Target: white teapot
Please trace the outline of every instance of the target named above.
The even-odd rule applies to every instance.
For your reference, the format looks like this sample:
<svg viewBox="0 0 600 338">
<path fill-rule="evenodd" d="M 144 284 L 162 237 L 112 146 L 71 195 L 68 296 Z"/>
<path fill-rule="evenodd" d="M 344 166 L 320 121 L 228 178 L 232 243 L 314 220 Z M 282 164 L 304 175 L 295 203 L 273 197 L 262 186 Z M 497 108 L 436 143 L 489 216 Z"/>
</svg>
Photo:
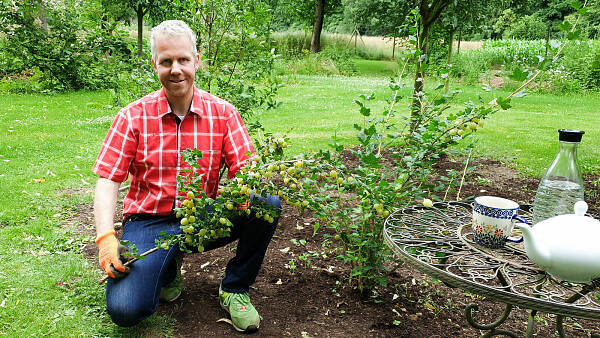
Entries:
<svg viewBox="0 0 600 338">
<path fill-rule="evenodd" d="M 586 283 L 600 276 L 600 221 L 590 217 L 585 216 L 588 207 L 585 201 L 577 201 L 574 207 L 575 214 L 559 215 L 540 222 L 531 227 L 526 224 L 516 224 L 515 226 L 521 229 L 523 236 L 526 253 L 530 260 L 537 264 L 544 270 L 558 279 L 578 283 Z"/>
</svg>

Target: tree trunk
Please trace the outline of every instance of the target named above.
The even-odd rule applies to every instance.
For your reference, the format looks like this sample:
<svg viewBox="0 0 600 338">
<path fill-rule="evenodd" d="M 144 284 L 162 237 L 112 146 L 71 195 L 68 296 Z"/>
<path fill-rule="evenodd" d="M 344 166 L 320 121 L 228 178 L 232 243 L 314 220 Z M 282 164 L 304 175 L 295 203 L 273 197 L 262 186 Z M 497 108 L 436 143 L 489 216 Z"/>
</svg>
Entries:
<svg viewBox="0 0 600 338">
<path fill-rule="evenodd" d="M 421 112 L 422 106 L 421 100 L 423 95 L 425 70 L 427 63 L 427 42 L 429 35 L 430 28 L 438 19 L 443 10 L 451 3 L 451 0 L 435 0 L 428 4 L 427 1 L 422 2 L 419 8 L 420 16 L 417 29 L 419 33 L 417 41 L 417 48 L 420 52 L 420 55 L 417 61 L 414 84 L 413 99 L 411 107 L 411 117 L 416 124 L 416 119 Z"/>
<path fill-rule="evenodd" d="M 426 42 L 429 32 L 430 26 L 423 24 L 421 31 L 421 33 L 418 38 L 418 42 L 417 47 L 421 53 L 416 63 L 415 79 L 414 82 L 413 101 L 411 109 L 411 116 L 415 117 L 420 114 L 422 106 L 421 99 L 424 87 L 424 75 L 425 77 L 424 69 L 427 63 L 426 57 L 427 53 L 427 46 Z"/>
<path fill-rule="evenodd" d="M 460 26 L 459 31 L 458 37 L 457 50 L 457 56 L 460 52 L 460 46 L 462 38 L 462 26 Z"/>
<path fill-rule="evenodd" d="M 324 16 L 325 0 L 315 0 L 315 5 L 316 9 L 315 12 L 315 16 L 311 41 L 310 49 L 311 53 L 318 53 L 321 49 L 321 41 L 320 43 L 322 29 L 323 25 Z"/>
<path fill-rule="evenodd" d="M 549 49 L 550 34 L 551 28 L 551 24 L 549 24 L 547 30 L 547 35 L 545 45 L 545 56 L 543 57 L 547 58 Z"/>
<path fill-rule="evenodd" d="M 39 20 L 40 20 L 43 31 L 47 34 L 48 32 L 48 23 L 46 15 L 46 9 L 43 3 L 44 2 L 40 2 L 39 13 Z"/>
<path fill-rule="evenodd" d="M 451 65 L 452 49 L 454 34 L 454 29 L 449 32 L 448 42 L 447 61 L 447 65 Z M 449 90 L 449 88 L 450 72 L 448 68 L 448 73 L 445 79 L 444 86 L 444 93 L 447 94 Z"/>
<path fill-rule="evenodd" d="M 138 63 L 140 70 L 143 68 L 143 23 L 144 11 L 142 5 L 138 5 L 136 9 L 137 19 L 138 33 L 137 37 L 138 55 Z M 143 83 L 140 86 L 140 92 L 142 96 L 145 95 L 145 87 Z"/>
<path fill-rule="evenodd" d="M 143 18 L 144 14 L 143 7 L 139 4 L 136 10 L 137 18 L 137 24 L 138 32 L 137 36 L 138 56 L 138 61 L 141 67 L 143 55 Z"/>
</svg>

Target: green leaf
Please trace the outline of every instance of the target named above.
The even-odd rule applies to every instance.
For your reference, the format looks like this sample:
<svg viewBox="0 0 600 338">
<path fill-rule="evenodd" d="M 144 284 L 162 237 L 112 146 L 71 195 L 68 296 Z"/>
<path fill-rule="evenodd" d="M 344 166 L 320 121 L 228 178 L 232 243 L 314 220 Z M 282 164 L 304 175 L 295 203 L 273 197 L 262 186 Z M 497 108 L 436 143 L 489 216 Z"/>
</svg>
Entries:
<svg viewBox="0 0 600 338">
<path fill-rule="evenodd" d="M 521 67 L 515 67 L 513 70 L 512 74 L 509 75 L 509 78 L 512 80 L 519 82 L 526 80 L 529 74 L 527 71 L 524 71 L 519 68 Z"/>
<path fill-rule="evenodd" d="M 373 168 L 379 168 L 382 166 L 379 164 L 379 160 L 380 160 L 375 154 L 371 153 L 367 154 L 369 155 L 365 155 L 361 157 L 361 161 L 368 167 Z"/>
<path fill-rule="evenodd" d="M 370 108 L 364 107 L 366 106 L 361 106 L 360 111 L 360 113 L 364 116 L 370 116 Z"/>
<path fill-rule="evenodd" d="M 588 13 L 588 8 L 584 7 L 585 8 L 582 8 L 578 10 L 577 9 L 578 14 L 582 16 L 586 16 Z"/>
<path fill-rule="evenodd" d="M 510 108 L 511 108 L 510 102 L 510 98 L 506 99 L 499 97 L 497 99 L 496 97 L 496 102 L 502 109 L 506 110 Z"/>
<path fill-rule="evenodd" d="M 564 20 L 561 24 L 560 24 L 556 27 L 560 30 L 565 31 L 570 31 L 572 28 L 572 24 L 568 21 Z"/>
<path fill-rule="evenodd" d="M 438 106 L 444 104 L 446 104 L 448 102 L 448 98 L 446 96 L 442 96 L 434 100 L 434 105 Z"/>
<path fill-rule="evenodd" d="M 364 130 L 364 132 L 367 136 L 371 136 L 375 134 L 376 133 L 376 129 L 375 125 L 371 125 L 369 128 Z"/>
<path fill-rule="evenodd" d="M 581 34 L 581 30 L 578 29 L 578 30 L 573 31 L 568 33 L 567 35 L 567 39 L 570 40 L 574 40 L 578 39 Z"/>
<path fill-rule="evenodd" d="M 577 10 L 581 9 L 582 5 L 583 4 L 579 1 L 576 0 L 572 1 L 570 5 L 571 5 L 571 7 L 575 9 L 576 10 Z"/>
<path fill-rule="evenodd" d="M 317 232 L 320 227 L 320 222 L 316 222 L 314 225 L 313 233 L 313 237 L 315 236 Z"/>
</svg>

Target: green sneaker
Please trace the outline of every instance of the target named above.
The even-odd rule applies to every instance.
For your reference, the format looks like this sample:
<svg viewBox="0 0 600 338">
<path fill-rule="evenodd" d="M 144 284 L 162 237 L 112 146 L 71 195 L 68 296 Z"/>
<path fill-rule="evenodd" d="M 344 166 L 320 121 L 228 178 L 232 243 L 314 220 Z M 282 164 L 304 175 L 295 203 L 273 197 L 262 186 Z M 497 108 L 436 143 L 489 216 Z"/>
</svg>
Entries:
<svg viewBox="0 0 600 338">
<path fill-rule="evenodd" d="M 258 331 L 261 318 L 253 305 L 251 304 L 250 299 L 247 293 L 237 294 L 239 293 L 231 293 L 224 291 L 219 288 L 219 298 L 221 307 L 230 314 L 231 319 L 231 323 L 237 331 L 245 333 L 253 333 Z"/>
<path fill-rule="evenodd" d="M 178 253 L 175 258 L 177 271 L 174 280 L 162 287 L 159 300 L 160 299 L 161 301 L 172 302 L 179 298 L 182 292 L 182 285 L 181 268 L 184 256 L 183 253 Z"/>
</svg>

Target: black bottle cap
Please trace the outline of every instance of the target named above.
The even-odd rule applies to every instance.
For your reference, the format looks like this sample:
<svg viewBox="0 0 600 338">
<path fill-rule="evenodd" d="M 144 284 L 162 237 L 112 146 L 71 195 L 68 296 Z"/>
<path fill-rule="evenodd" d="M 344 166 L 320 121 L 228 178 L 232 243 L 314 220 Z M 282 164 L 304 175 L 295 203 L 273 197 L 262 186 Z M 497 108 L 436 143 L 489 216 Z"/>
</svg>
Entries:
<svg viewBox="0 0 600 338">
<path fill-rule="evenodd" d="M 569 129 L 560 129 L 559 131 L 558 129 L 559 135 L 559 141 L 574 142 L 580 142 L 582 138 L 582 136 L 585 132 L 584 131 Z"/>
</svg>

